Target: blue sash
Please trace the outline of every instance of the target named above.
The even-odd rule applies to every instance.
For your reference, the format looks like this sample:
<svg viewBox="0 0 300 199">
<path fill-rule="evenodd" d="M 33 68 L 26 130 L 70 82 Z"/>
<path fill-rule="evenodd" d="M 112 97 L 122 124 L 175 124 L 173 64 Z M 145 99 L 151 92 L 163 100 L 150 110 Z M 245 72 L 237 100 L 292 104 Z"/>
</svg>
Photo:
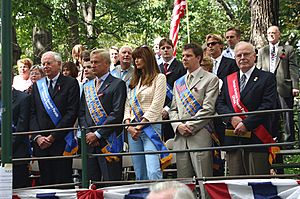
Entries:
<svg viewBox="0 0 300 199">
<path fill-rule="evenodd" d="M 55 126 L 58 124 L 62 117 L 61 114 L 53 101 L 49 94 L 47 85 L 46 81 L 46 77 L 41 79 L 37 81 L 37 86 L 40 96 L 42 102 L 45 109 L 51 120 Z M 71 131 L 66 135 L 65 139 L 66 143 L 65 150 L 63 154 L 63 155 L 68 156 L 66 155 L 71 155 L 75 154 L 78 150 L 78 144 L 76 139 L 75 138 L 74 133 L 75 132 Z"/>
<path fill-rule="evenodd" d="M 186 84 L 185 80 L 185 76 L 182 76 L 182 77 L 175 81 L 175 87 L 179 95 L 179 97 L 184 107 L 191 116 L 194 116 L 202 107 L 198 101 L 194 97 Z"/>
<path fill-rule="evenodd" d="M 167 83 L 167 90 L 166 94 L 170 101 L 171 100 L 172 102 L 173 94 L 172 87 Z"/>
<path fill-rule="evenodd" d="M 161 139 L 160 135 L 153 129 L 152 125 L 148 125 L 144 126 L 143 130 L 148 137 L 153 143 L 158 151 L 168 151 L 168 150 Z M 134 96 L 132 101 L 130 101 L 130 105 L 135 116 L 135 120 L 138 122 L 141 122 L 142 118 L 142 117 L 144 114 L 141 108 L 136 95 L 136 87 L 134 90 Z M 164 169 L 171 164 L 172 156 L 172 154 L 168 153 L 163 153 L 161 154 L 160 155 L 160 161 L 161 169 Z"/>
<path fill-rule="evenodd" d="M 202 109 L 202 107 L 198 101 L 195 98 L 189 89 L 185 81 L 185 76 L 180 77 L 175 83 L 175 87 L 179 95 L 180 100 L 187 112 L 192 116 L 194 116 L 198 111 Z M 223 169 L 222 164 L 223 166 L 223 162 L 221 159 L 221 151 L 219 150 L 214 150 L 213 153 L 213 165 L 214 173 L 222 172 L 221 170 Z M 211 135 L 213 143 L 213 146 L 220 146 L 220 142 L 216 133 L 213 129 L 213 127 L 209 124 L 204 127 Z"/>
<path fill-rule="evenodd" d="M 87 106 L 92 119 L 97 126 L 101 125 L 105 122 L 107 118 L 107 114 L 104 109 L 97 95 L 97 92 L 95 86 L 95 80 L 87 81 L 84 85 L 84 91 L 86 99 Z M 117 136 L 115 130 L 108 138 L 106 141 L 106 145 L 102 147 L 100 145 L 102 153 L 118 153 L 122 151 L 123 147 L 123 136 L 121 132 L 121 134 Z M 106 156 L 105 158 L 110 162 L 114 160 L 119 162 L 119 158 L 116 156 Z"/>
</svg>

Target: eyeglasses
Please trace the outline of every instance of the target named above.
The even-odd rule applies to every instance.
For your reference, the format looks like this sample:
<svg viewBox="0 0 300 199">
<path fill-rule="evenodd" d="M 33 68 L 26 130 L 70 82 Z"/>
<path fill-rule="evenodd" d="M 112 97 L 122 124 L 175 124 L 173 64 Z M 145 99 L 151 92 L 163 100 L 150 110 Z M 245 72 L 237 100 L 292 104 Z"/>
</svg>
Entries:
<svg viewBox="0 0 300 199">
<path fill-rule="evenodd" d="M 232 38 L 231 39 L 235 37 L 236 36 L 226 36 L 226 39 Z"/>
<path fill-rule="evenodd" d="M 47 61 L 49 62 L 43 62 L 41 63 L 43 67 L 44 66 L 47 64 L 48 65 L 54 64 L 53 63 L 57 61 Z"/>
<path fill-rule="evenodd" d="M 209 42 L 211 43 L 207 43 L 207 47 L 213 46 L 217 44 L 219 44 L 219 42 Z"/>
</svg>

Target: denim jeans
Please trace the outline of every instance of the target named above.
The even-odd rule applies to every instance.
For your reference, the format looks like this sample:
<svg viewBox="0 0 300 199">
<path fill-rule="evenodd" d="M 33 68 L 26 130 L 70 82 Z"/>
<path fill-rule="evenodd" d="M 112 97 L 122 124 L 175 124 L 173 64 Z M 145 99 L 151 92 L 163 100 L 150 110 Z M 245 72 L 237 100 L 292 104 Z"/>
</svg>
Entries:
<svg viewBox="0 0 300 199">
<path fill-rule="evenodd" d="M 136 155 L 132 156 L 132 160 L 135 172 L 136 178 L 136 180 L 153 180 L 162 179 L 162 172 L 160 166 L 160 159 L 159 154 L 154 154 L 152 155 Z M 153 151 L 158 151 L 153 143 L 144 132 L 142 132 L 137 141 L 134 141 L 131 136 L 129 132 L 128 135 L 128 139 L 130 152 Z M 161 135 L 161 124 L 154 124 L 156 125 L 152 125 L 152 126 L 156 131 L 158 133 Z"/>
</svg>

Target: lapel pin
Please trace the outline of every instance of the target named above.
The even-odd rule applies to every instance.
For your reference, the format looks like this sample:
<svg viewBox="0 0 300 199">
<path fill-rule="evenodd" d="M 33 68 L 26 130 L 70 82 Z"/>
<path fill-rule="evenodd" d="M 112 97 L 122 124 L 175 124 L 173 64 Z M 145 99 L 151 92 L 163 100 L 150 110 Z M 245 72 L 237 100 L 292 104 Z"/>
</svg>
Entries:
<svg viewBox="0 0 300 199">
<path fill-rule="evenodd" d="M 254 80 L 255 83 L 258 79 L 258 77 L 255 77 Z"/>
<path fill-rule="evenodd" d="M 98 94 L 98 97 L 101 97 L 105 94 L 101 92 L 101 93 Z"/>
</svg>

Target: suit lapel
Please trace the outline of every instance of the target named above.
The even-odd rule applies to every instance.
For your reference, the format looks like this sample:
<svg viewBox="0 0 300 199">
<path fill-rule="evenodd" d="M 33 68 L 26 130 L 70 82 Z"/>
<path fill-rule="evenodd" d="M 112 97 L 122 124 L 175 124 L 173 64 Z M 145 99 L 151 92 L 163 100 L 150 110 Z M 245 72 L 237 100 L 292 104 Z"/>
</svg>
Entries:
<svg viewBox="0 0 300 199">
<path fill-rule="evenodd" d="M 191 84 L 190 89 L 191 90 L 200 82 L 203 77 L 204 73 L 203 74 L 203 70 L 201 67 L 199 71 L 193 79 Z"/>
<path fill-rule="evenodd" d="M 264 47 L 264 51 L 263 55 L 267 58 L 265 60 L 265 64 L 264 64 L 261 66 L 258 67 L 262 67 L 264 71 L 270 71 L 270 46 L 268 45 L 265 49 Z"/>
<path fill-rule="evenodd" d="M 226 59 L 222 56 L 218 69 L 217 74 L 218 78 L 219 77 L 222 71 L 225 69 L 226 65 Z"/>
<path fill-rule="evenodd" d="M 108 88 L 112 81 L 112 79 L 113 79 L 111 74 L 110 73 L 102 84 L 98 92 L 99 93 L 103 93 L 105 89 L 106 90 Z"/>
<path fill-rule="evenodd" d="M 275 67 L 276 65 L 275 71 L 276 71 L 279 65 L 280 61 L 281 61 L 280 56 L 282 54 L 283 46 L 279 45 L 281 46 L 278 46 L 277 56 L 276 60 L 276 64 Z"/>
<path fill-rule="evenodd" d="M 63 84 L 64 78 L 62 74 L 60 74 L 55 85 L 52 97 L 53 100 L 54 98 L 57 94 L 60 89 L 61 85 Z"/>
</svg>

